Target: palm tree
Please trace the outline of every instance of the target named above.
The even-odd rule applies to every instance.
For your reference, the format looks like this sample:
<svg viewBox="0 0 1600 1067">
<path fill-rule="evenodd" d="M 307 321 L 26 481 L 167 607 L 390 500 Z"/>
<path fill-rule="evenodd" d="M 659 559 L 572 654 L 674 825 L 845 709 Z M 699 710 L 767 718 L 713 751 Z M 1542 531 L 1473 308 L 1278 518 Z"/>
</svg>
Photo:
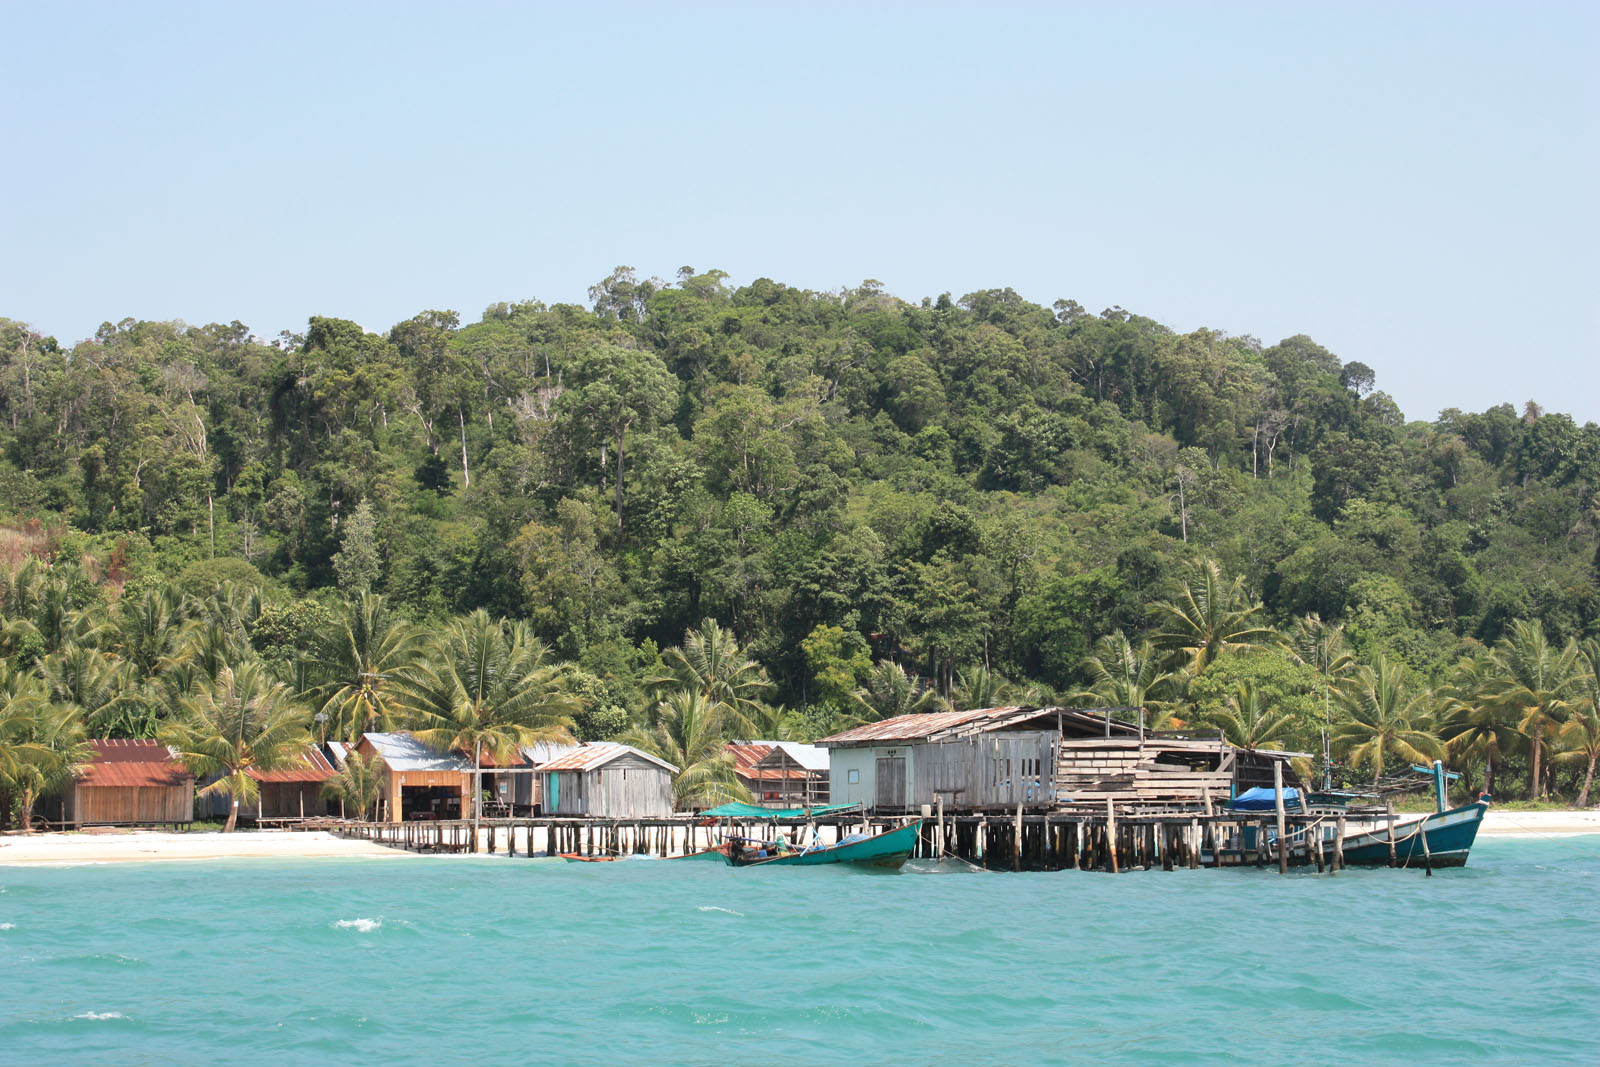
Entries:
<svg viewBox="0 0 1600 1067">
<path fill-rule="evenodd" d="M 522 746 L 541 741 L 572 741 L 576 703 L 564 689 L 565 665 L 549 662 L 547 649 L 522 622 L 508 625 L 480 610 L 449 625 L 435 649 L 432 666 L 391 680 L 414 724 L 414 735 L 425 744 L 440 751 L 472 752 L 474 767 L 472 818 L 474 843 L 480 821 L 483 755 L 488 752 L 499 762 L 511 761 Z"/>
<path fill-rule="evenodd" d="M 1495 680 L 1495 669 L 1487 653 L 1480 652 L 1459 660 L 1453 669 L 1450 682 L 1438 692 L 1439 736 L 1452 756 L 1461 761 L 1481 754 L 1485 762 L 1485 792 L 1492 795 L 1495 790 L 1496 775 L 1505 754 L 1515 750 L 1524 739 L 1517 729 L 1518 717 L 1513 710 L 1484 698 Z"/>
<path fill-rule="evenodd" d="M 1250 750 L 1282 744 L 1292 720 L 1290 714 L 1272 711 L 1267 705 L 1266 698 L 1249 682 L 1238 682 L 1223 707 L 1206 715 L 1208 722 L 1222 729 L 1225 740 L 1236 747 Z"/>
<path fill-rule="evenodd" d="M 1165 626 L 1153 636 L 1154 645 L 1165 649 L 1195 677 L 1200 676 L 1211 663 L 1228 648 L 1259 646 L 1272 631 L 1256 623 L 1262 605 L 1249 597 L 1242 577 L 1226 579 L 1217 561 L 1205 560 L 1196 566 L 1178 601 L 1157 603 L 1154 608 L 1164 619 Z"/>
<path fill-rule="evenodd" d="M 130 597 L 117 601 L 110 637 L 112 648 L 137 668 L 141 677 L 151 677 L 162 663 L 175 657 L 188 637 L 189 620 L 184 599 L 173 585 L 148 590 L 136 598 Z"/>
<path fill-rule="evenodd" d="M 1334 743 L 1347 747 L 1352 765 L 1369 764 L 1373 767 L 1373 786 L 1377 785 L 1388 757 L 1393 756 L 1407 762 L 1427 762 L 1444 756 L 1444 747 L 1427 727 L 1433 696 L 1427 692 L 1412 694 L 1406 686 L 1402 667 L 1380 656 L 1375 668 L 1361 667 L 1342 696 L 1342 704 L 1349 711 L 1350 719 L 1340 724 L 1334 734 Z"/>
<path fill-rule="evenodd" d="M 347 756 L 344 765 L 335 777 L 329 780 L 323 787 L 323 795 L 329 799 L 337 799 L 345 809 L 357 813 L 358 817 L 364 818 L 370 813 L 376 820 L 376 808 L 382 789 L 384 768 L 380 757 L 365 758 L 360 752 L 351 751 Z"/>
<path fill-rule="evenodd" d="M 646 680 L 646 684 L 659 695 L 678 689 L 688 689 L 699 693 L 709 700 L 723 705 L 739 716 L 747 718 L 756 713 L 772 686 L 761 666 L 744 655 L 732 632 L 724 629 L 714 619 L 706 618 L 699 628 L 686 631 L 682 646 L 668 650 L 662 657 L 664 669 Z"/>
<path fill-rule="evenodd" d="M 1511 631 L 1497 643 L 1490 656 L 1498 674 L 1485 698 L 1490 701 L 1515 710 L 1518 716 L 1518 729 L 1529 741 L 1531 754 L 1530 773 L 1531 795 L 1536 798 L 1544 796 L 1546 792 L 1542 769 L 1542 756 L 1545 738 L 1558 730 L 1573 697 L 1578 675 L 1578 657 L 1575 644 L 1571 642 L 1559 650 L 1549 643 L 1540 620 L 1519 620 L 1512 621 Z"/>
<path fill-rule="evenodd" d="M 1580 668 L 1577 681 L 1578 695 L 1572 715 L 1561 728 L 1560 736 L 1566 751 L 1556 757 L 1561 763 L 1586 764 L 1584 781 L 1577 802 L 1577 807 L 1586 807 L 1600 754 L 1600 639 L 1589 638 L 1577 647 Z"/>
<path fill-rule="evenodd" d="M 109 738 L 135 736 L 118 730 L 142 717 L 136 713 L 141 709 L 135 696 L 136 682 L 121 659 L 88 646 L 74 644 L 45 658 L 41 668 L 51 699 L 77 707 L 87 729 L 96 737 Z"/>
<path fill-rule="evenodd" d="M 236 667 L 222 666 L 215 680 L 181 701 L 179 717 L 165 726 L 160 738 L 178 751 L 180 760 L 198 778 L 219 776 L 200 792 L 230 796 L 232 801 L 224 832 L 234 831 L 241 802 L 249 802 L 258 796 L 258 783 L 250 772 L 285 769 L 295 764 L 311 741 L 304 708 L 295 702 L 286 687 L 272 679 L 260 661 L 249 661 Z"/>
<path fill-rule="evenodd" d="M 365 731 L 387 731 L 395 727 L 404 712 L 403 690 L 407 682 L 416 678 L 427 653 L 426 635 L 391 615 L 379 595 L 363 594 L 358 602 L 349 605 L 338 629 L 330 636 L 320 655 L 309 664 L 312 676 L 324 679 L 310 693 L 319 710 L 319 730 L 339 739 L 350 740 Z"/>
<path fill-rule="evenodd" d="M 730 707 L 695 690 L 681 689 L 668 693 L 652 712 L 652 724 L 648 729 L 634 728 L 620 739 L 679 767 L 673 782 L 674 808 L 683 809 L 712 806 L 725 800 L 750 800 L 749 792 L 735 777 L 736 762 L 725 746 L 736 720 Z"/>
<path fill-rule="evenodd" d="M 868 677 L 865 685 L 857 689 L 855 696 L 858 723 L 872 722 L 907 714 L 935 712 L 949 710 L 949 706 L 932 686 L 918 687 L 899 665 L 889 660 L 881 660 Z"/>
<path fill-rule="evenodd" d="M 1324 622 L 1318 614 L 1312 613 L 1297 619 L 1293 630 L 1286 635 L 1285 646 L 1291 658 L 1317 672 L 1323 682 L 1324 716 L 1322 733 L 1324 785 L 1331 788 L 1331 761 L 1329 757 L 1332 728 L 1331 706 L 1335 695 L 1342 696 L 1344 683 L 1355 669 L 1355 660 L 1344 645 L 1344 625 Z"/>
<path fill-rule="evenodd" d="M 1176 696 L 1184 681 L 1183 672 L 1162 672 L 1160 658 L 1148 640 L 1135 647 L 1119 629 L 1097 640 L 1092 655 L 1085 660 L 1084 667 L 1091 679 L 1091 688 L 1073 694 L 1069 699 L 1075 703 L 1091 703 L 1103 707 L 1143 708 L 1150 713 L 1150 727 L 1157 730 L 1168 723 L 1173 707 L 1159 698 L 1168 694 Z"/>
<path fill-rule="evenodd" d="M 30 829 L 36 800 L 64 786 L 92 757 L 81 716 L 72 706 L 49 702 L 47 689 L 36 676 L 7 667 L 0 668 L 0 784 L 18 795 L 22 829 Z"/>
</svg>

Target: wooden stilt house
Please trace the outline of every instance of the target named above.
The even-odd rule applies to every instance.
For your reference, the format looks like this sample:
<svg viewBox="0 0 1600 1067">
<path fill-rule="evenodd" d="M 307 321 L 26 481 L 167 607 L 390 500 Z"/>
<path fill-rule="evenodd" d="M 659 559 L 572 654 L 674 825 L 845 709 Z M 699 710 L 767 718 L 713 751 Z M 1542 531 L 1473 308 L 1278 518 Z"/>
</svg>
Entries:
<svg viewBox="0 0 1600 1067">
<path fill-rule="evenodd" d="M 612 742 L 587 743 L 543 766 L 541 774 L 545 815 L 576 815 L 618 818 L 659 818 L 673 813 L 672 779 L 678 769 L 670 763 L 628 745 Z"/>
<path fill-rule="evenodd" d="M 366 758 L 380 757 L 384 768 L 380 804 L 381 819 L 388 821 L 459 819 L 470 816 L 474 769 L 472 761 L 457 753 L 433 751 L 408 733 L 365 733 L 353 747 Z"/>
<path fill-rule="evenodd" d="M 1287 763 L 1292 753 L 1236 750 L 1216 732 L 1180 735 L 1151 733 L 1138 724 L 1137 709 L 1092 709 L 1003 707 L 959 712 L 908 715 L 868 724 L 817 742 L 829 751 L 831 803 L 860 803 L 880 813 L 906 812 L 943 802 L 949 810 L 973 811 L 1089 807 L 1102 811 L 1107 800 L 1151 809 L 1196 808 L 1226 801 L 1236 792 L 1272 778 L 1272 762 Z"/>
</svg>

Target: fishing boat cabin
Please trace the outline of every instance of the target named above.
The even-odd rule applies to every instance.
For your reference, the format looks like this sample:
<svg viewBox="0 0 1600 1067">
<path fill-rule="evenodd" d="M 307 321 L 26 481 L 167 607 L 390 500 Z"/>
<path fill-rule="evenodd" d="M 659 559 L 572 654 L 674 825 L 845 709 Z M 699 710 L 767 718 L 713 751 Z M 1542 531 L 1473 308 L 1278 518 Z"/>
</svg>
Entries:
<svg viewBox="0 0 1600 1067">
<path fill-rule="evenodd" d="M 544 814 L 617 818 L 659 818 L 671 815 L 673 808 L 673 779 L 678 767 L 636 748 L 615 742 L 587 743 L 544 765 L 540 776 L 543 793 Z"/>
</svg>

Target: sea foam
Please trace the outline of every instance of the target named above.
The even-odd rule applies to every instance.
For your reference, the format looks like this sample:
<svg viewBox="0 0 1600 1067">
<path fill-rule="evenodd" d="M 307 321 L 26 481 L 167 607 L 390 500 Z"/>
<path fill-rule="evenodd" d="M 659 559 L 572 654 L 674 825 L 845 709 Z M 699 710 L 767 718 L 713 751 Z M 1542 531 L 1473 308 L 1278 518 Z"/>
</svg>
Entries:
<svg viewBox="0 0 1600 1067">
<path fill-rule="evenodd" d="M 340 920 L 334 925 L 339 928 L 354 929 L 360 932 L 364 933 L 379 929 L 382 925 L 383 921 L 381 917 L 376 919 L 364 918 L 359 918 L 348 920 Z"/>
<path fill-rule="evenodd" d="M 98 1021 L 103 1020 L 122 1019 L 126 1017 L 120 1012 L 112 1012 L 98 1013 L 91 1011 L 79 1014 L 73 1017 L 75 1019 Z"/>
</svg>

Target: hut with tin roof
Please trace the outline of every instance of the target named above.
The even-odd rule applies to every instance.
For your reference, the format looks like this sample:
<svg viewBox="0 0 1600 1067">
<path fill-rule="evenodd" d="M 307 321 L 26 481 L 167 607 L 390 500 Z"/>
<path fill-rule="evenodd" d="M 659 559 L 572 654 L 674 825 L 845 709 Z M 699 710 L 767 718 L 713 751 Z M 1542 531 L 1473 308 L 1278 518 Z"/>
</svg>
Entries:
<svg viewBox="0 0 1600 1067">
<path fill-rule="evenodd" d="M 195 812 L 195 779 L 169 747 L 155 740 L 104 739 L 91 741 L 93 759 L 61 797 L 63 822 L 74 827 L 93 825 L 116 826 L 173 825 L 192 823 Z"/>
<path fill-rule="evenodd" d="M 244 772 L 258 784 L 256 804 L 240 806 L 240 818 L 260 824 L 273 823 L 289 823 L 328 814 L 328 803 L 323 794 L 323 785 L 337 775 L 337 769 L 329 757 L 319 746 L 308 746 L 294 765 L 278 770 L 266 771 L 251 767 Z M 199 810 L 203 816 L 227 818 L 233 797 L 218 792 L 199 795 Z"/>
<path fill-rule="evenodd" d="M 544 814 L 601 817 L 622 819 L 657 818 L 671 815 L 673 808 L 673 777 L 679 768 L 637 748 L 615 742 L 586 743 L 542 766 L 541 774 Z"/>
<path fill-rule="evenodd" d="M 394 822 L 417 820 L 451 820 L 470 817 L 474 762 L 459 753 L 435 751 L 411 735 L 403 733 L 364 733 L 353 749 L 367 759 L 380 757 L 384 769 L 380 803 L 384 819 Z"/>
</svg>

